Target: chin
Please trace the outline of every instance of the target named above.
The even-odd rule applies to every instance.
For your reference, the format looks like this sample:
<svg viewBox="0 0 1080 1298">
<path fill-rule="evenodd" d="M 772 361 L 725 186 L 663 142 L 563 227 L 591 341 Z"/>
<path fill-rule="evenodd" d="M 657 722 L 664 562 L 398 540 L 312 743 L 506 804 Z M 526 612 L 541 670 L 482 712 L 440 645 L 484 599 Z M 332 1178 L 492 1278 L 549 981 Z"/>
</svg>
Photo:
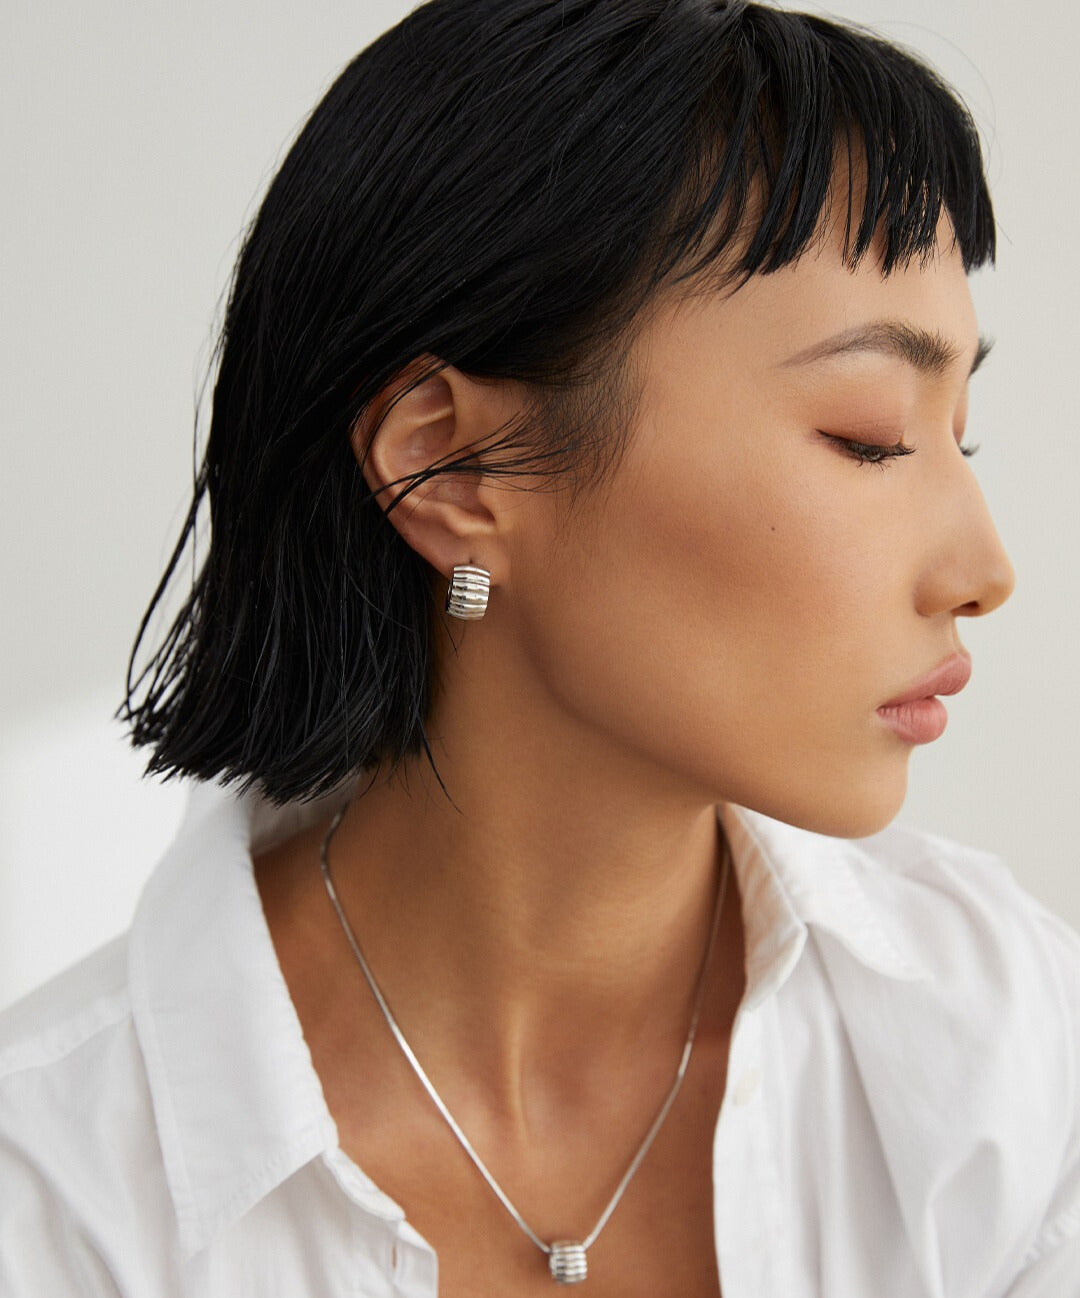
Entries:
<svg viewBox="0 0 1080 1298">
<path fill-rule="evenodd" d="M 906 779 L 897 782 L 881 781 L 871 788 L 852 783 L 836 792 L 820 786 L 800 790 L 794 796 L 792 790 L 777 791 L 776 797 L 761 799 L 743 804 L 772 818 L 825 836 L 848 839 L 868 837 L 886 828 L 898 815 L 906 796 L 907 784 Z"/>
</svg>

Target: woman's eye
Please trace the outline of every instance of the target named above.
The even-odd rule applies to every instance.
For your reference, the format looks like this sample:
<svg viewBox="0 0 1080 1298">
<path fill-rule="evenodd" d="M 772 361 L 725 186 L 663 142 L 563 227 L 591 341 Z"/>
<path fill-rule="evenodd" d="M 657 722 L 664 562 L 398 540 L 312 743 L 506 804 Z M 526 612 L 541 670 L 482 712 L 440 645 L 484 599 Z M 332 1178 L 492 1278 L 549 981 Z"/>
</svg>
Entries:
<svg viewBox="0 0 1080 1298">
<path fill-rule="evenodd" d="M 905 446 L 901 443 L 883 446 L 879 444 L 868 444 L 827 434 L 818 429 L 821 435 L 838 444 L 844 452 L 860 464 L 867 463 L 880 465 L 884 469 L 890 459 L 912 454 L 918 448 Z M 964 456 L 969 457 L 977 452 L 979 446 L 960 445 L 959 449 Z"/>
</svg>

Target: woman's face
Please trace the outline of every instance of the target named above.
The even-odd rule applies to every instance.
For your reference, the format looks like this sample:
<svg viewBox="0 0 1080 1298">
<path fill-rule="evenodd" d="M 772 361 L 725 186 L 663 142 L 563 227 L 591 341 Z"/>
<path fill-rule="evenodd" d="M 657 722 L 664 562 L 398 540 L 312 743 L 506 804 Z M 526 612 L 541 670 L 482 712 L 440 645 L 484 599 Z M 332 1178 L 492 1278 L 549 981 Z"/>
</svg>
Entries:
<svg viewBox="0 0 1080 1298">
<path fill-rule="evenodd" d="M 531 527 L 511 554 L 509 594 L 521 649 L 548 691 L 581 721 L 726 799 L 823 833 L 851 838 L 878 831 L 894 817 L 904 800 L 911 745 L 884 724 L 875 711 L 963 645 L 958 618 L 990 612 L 1010 596 L 1015 579 L 970 461 L 963 455 L 969 375 L 976 353 L 979 329 L 958 249 L 948 252 L 950 228 L 943 212 L 936 260 L 881 277 L 874 247 L 854 273 L 842 266 L 839 234 L 782 271 L 754 278 L 730 298 L 711 295 L 663 307 L 636 348 L 645 388 L 627 457 L 601 493 L 580 500 L 568 534 L 550 517 L 550 534 L 540 542 Z M 895 354 L 863 349 L 803 363 L 791 358 L 842 331 L 885 319 L 932 332 L 957 349 L 958 359 L 936 372 L 925 372 Z M 918 450 L 880 465 L 860 462 L 822 433 L 883 447 L 901 442 Z"/>
</svg>

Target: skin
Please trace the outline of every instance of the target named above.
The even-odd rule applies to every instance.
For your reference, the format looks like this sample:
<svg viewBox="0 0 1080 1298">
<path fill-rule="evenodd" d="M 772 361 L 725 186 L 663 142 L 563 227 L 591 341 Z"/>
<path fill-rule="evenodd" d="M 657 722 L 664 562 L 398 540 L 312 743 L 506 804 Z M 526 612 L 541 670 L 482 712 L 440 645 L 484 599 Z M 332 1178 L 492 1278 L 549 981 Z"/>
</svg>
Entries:
<svg viewBox="0 0 1080 1298">
<path fill-rule="evenodd" d="M 593 1226 L 674 1077 L 710 923 L 721 843 L 714 805 L 727 800 L 821 833 L 854 838 L 885 828 L 904 802 L 911 749 L 874 712 L 961 645 L 959 618 L 987 614 L 1010 596 L 1015 576 L 961 443 L 978 328 L 965 274 L 943 212 L 936 258 L 881 277 L 876 246 L 854 273 L 842 265 L 839 226 L 794 264 L 736 292 L 661 301 L 635 346 L 644 393 L 628 452 L 613 481 L 567 516 L 551 492 L 508 489 L 505 479 L 434 479 L 389 516 L 409 544 L 428 561 L 440 602 L 455 563 L 479 563 L 492 573 L 490 605 L 480 622 L 444 621 L 438 637 L 439 686 L 427 728 L 441 773 L 463 814 L 448 804 L 424 759 L 413 760 L 352 803 L 329 854 L 336 885 L 381 987 L 440 1093 L 514 1202 L 543 1238 L 583 1237 Z M 324 823 L 259 855 L 255 872 L 275 945 L 345 1150 L 396 1200 L 440 1255 L 440 1292 L 453 1297 L 553 1292 L 544 1261 L 479 1178 L 394 1045 L 332 912 L 316 864 Z M 696 1051 L 678 1103 L 589 1257 L 592 1298 L 669 1293 L 713 1298 L 720 1291 L 713 1246 L 711 1140 L 724 1092 L 731 1027 L 745 988 L 742 899 L 732 873 Z M 364 459 L 365 426 L 354 440 L 368 482 L 378 488 L 485 435 L 521 408 L 522 390 L 447 368 L 393 406 Z M 860 352 L 807 366 L 783 364 L 795 352 L 852 325 L 888 316 L 939 331 L 962 352 L 948 372 L 930 378 L 895 357 Z M 918 445 L 916 454 L 878 466 L 861 464 L 817 430 L 869 443 Z"/>
</svg>

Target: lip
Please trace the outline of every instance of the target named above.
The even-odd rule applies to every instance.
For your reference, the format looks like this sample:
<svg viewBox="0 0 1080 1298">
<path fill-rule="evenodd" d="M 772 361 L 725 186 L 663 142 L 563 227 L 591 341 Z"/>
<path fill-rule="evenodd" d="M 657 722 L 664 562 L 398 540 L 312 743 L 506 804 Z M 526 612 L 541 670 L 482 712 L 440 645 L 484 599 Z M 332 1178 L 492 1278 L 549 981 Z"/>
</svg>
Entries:
<svg viewBox="0 0 1080 1298">
<path fill-rule="evenodd" d="M 971 673 L 971 660 L 969 655 L 957 652 L 951 655 L 935 668 L 898 696 L 879 706 L 878 711 L 940 695 L 954 695 L 967 686 Z"/>
</svg>

